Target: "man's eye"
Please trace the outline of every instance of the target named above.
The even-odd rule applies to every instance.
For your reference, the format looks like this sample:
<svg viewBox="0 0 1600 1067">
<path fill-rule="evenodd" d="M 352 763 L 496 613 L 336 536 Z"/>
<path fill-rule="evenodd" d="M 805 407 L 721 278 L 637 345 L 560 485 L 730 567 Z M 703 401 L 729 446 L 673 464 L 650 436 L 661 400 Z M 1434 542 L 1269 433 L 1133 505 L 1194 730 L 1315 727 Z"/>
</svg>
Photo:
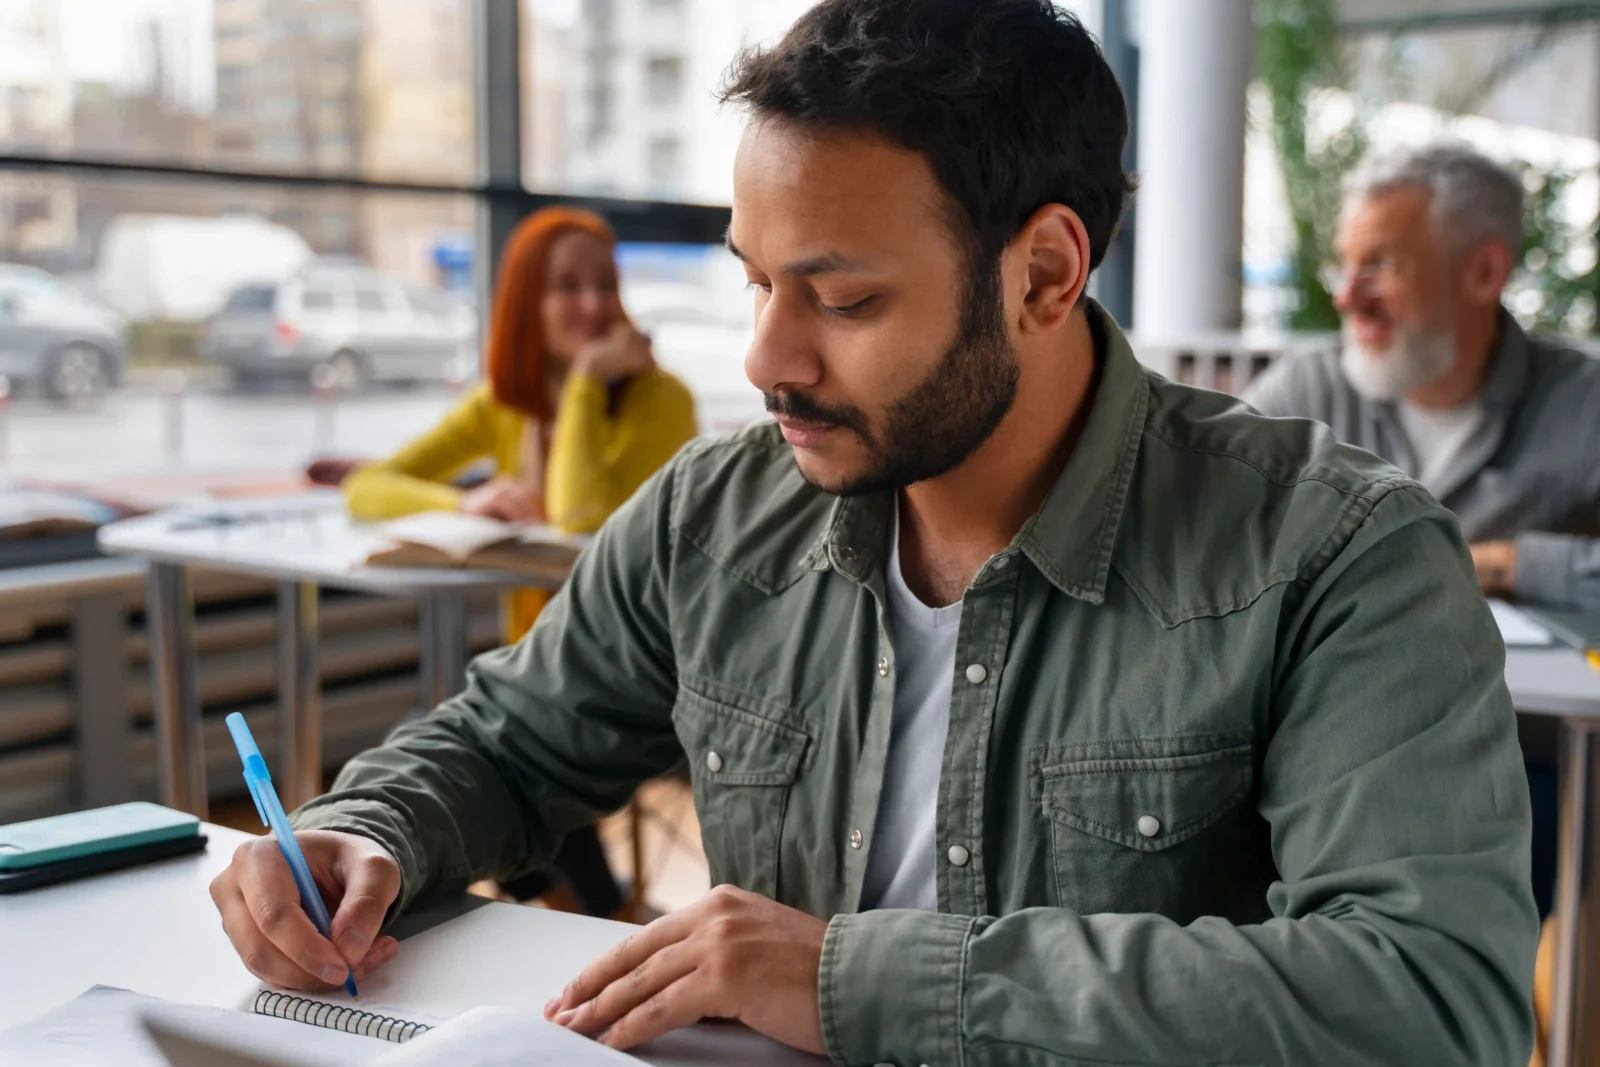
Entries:
<svg viewBox="0 0 1600 1067">
<path fill-rule="evenodd" d="M 870 296 L 848 305 L 838 306 L 823 304 L 821 309 L 827 314 L 839 317 L 850 317 L 863 311 L 875 298 Z"/>
</svg>

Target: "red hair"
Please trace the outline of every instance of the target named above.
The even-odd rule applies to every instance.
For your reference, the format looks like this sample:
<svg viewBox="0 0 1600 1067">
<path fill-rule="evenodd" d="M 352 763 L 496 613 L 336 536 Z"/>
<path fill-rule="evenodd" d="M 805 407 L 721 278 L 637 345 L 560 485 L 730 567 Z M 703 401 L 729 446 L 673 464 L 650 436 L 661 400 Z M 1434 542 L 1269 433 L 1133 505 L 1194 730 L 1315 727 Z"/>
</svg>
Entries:
<svg viewBox="0 0 1600 1067">
<path fill-rule="evenodd" d="M 545 378 L 545 341 L 541 319 L 541 299 L 545 291 L 550 248 L 557 236 L 570 231 L 584 232 L 600 240 L 610 252 L 616 244 L 615 233 L 599 215 L 581 208 L 555 207 L 538 210 L 518 224 L 505 245 L 493 306 L 493 316 L 485 358 L 485 373 L 496 401 L 543 422 L 554 416 Z"/>
</svg>

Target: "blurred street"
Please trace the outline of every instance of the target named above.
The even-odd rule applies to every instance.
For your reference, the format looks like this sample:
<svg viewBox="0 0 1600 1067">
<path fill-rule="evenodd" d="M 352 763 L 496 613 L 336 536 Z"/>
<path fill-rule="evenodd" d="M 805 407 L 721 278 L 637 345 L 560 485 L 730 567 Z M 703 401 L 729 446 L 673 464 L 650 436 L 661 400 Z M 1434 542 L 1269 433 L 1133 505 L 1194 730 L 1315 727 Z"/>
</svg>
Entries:
<svg viewBox="0 0 1600 1067">
<path fill-rule="evenodd" d="M 460 392 L 440 386 L 375 390 L 352 396 L 323 400 L 301 392 L 237 395 L 218 388 L 194 387 L 175 397 L 151 382 L 137 382 L 88 407 L 65 407 L 35 398 L 18 398 L 0 413 L 0 474 L 25 478 L 105 481 L 108 477 L 199 472 L 292 472 L 316 455 L 384 456 L 432 425 L 459 399 Z M 703 433 L 723 433 L 760 416 L 759 395 L 730 381 L 709 394 L 690 381 L 697 394 Z"/>
</svg>

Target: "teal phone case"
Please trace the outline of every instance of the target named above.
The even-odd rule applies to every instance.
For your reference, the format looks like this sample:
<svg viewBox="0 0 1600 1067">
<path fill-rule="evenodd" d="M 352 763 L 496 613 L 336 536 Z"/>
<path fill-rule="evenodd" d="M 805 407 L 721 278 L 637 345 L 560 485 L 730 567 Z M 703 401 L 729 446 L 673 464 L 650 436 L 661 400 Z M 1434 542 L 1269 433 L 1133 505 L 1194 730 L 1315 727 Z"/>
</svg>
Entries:
<svg viewBox="0 0 1600 1067">
<path fill-rule="evenodd" d="M 197 835 L 201 822 L 194 816 L 145 802 L 134 802 L 30 821 L 0 826 L 0 870 L 17 870 L 89 855 Z"/>
</svg>

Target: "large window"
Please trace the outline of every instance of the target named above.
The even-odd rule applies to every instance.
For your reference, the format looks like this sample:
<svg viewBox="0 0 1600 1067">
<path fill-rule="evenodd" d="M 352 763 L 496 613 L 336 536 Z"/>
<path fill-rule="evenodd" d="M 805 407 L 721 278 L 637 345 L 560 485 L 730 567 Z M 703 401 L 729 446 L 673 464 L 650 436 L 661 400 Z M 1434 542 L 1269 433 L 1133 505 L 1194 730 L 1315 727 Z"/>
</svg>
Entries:
<svg viewBox="0 0 1600 1067">
<path fill-rule="evenodd" d="M 380 455 L 431 424 L 479 372 L 487 266 L 517 218 L 547 203 L 576 197 L 614 222 L 628 309 L 654 339 L 658 358 L 694 388 L 707 430 L 729 429 L 760 413 L 759 398 L 741 373 L 751 308 L 739 267 L 721 247 L 738 118 L 717 112 L 711 88 L 742 40 L 774 37 L 788 18 L 742 15 L 723 0 L 8 0 L 0 5 L 0 380 L 18 400 L 0 429 L 6 474 L 54 478 L 199 467 L 290 471 L 314 453 Z M 506 100 L 520 105 L 520 171 L 487 131 L 512 131 Z"/>
<path fill-rule="evenodd" d="M 474 105 L 472 71 L 472 0 L 407 0 L 395 4 L 360 0 L 9 0 L 0 7 L 0 150 L 43 154 L 60 158 L 91 158 L 463 184 L 474 179 Z"/>
</svg>

